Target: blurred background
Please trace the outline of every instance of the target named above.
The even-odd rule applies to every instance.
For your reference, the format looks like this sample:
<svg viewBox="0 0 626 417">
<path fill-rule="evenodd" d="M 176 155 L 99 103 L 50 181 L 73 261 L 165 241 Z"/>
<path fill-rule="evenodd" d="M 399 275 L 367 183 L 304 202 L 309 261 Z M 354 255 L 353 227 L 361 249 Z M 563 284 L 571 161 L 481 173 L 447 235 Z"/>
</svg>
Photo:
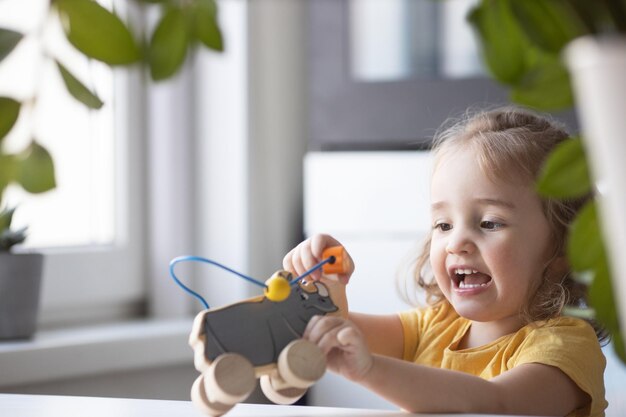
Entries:
<svg viewBox="0 0 626 417">
<path fill-rule="evenodd" d="M 28 195 L 16 187 L 7 190 L 7 200 L 19 206 L 13 222 L 28 226 L 28 239 L 17 251 L 44 253 L 45 261 L 38 329 L 32 340 L 0 342 L 0 392 L 82 395 L 189 400 L 190 385 L 197 376 L 186 341 L 193 317 L 202 306 L 174 285 L 167 270 L 170 260 L 182 254 L 207 257 L 263 281 L 281 266 L 283 255 L 309 234 L 324 232 L 337 236 L 353 255 L 358 269 L 349 287 L 352 309 L 371 312 L 391 312 L 410 307 L 399 297 L 396 283 L 411 273 L 408 260 L 428 228 L 429 143 L 437 127 L 449 117 L 458 116 L 467 108 L 508 103 L 507 92 L 486 76 L 472 32 L 464 19 L 474 0 L 423 1 L 419 0 L 225 0 L 217 2 L 225 50 L 222 54 L 200 49 L 188 55 L 180 73 L 166 81 L 151 83 L 142 68 L 111 68 L 86 59 L 61 42 L 61 29 L 52 30 L 48 42 L 76 67 L 106 104 L 98 111 L 85 110 L 67 95 L 57 74 L 42 70 L 36 61 L 36 46 L 25 42 L 0 67 L 0 94 L 27 97 L 31 88 L 41 88 L 37 114 L 23 113 L 4 144 L 17 149 L 24 144 L 26 126 L 36 120 L 35 132 L 56 161 L 57 188 L 42 195 Z M 206 297 L 211 306 L 222 305 L 258 294 L 260 289 L 208 265 L 182 265 L 176 270 L 183 280 Z M 385 408 L 393 406 L 329 374 L 308 393 L 307 403 L 318 405 Z M 27 30 L 43 17 L 46 1 L 0 1 L 0 25 Z M 626 371 L 608 348 L 607 395 L 610 405 L 606 416 L 617 416 L 625 406 Z M 156 17 L 151 7 L 135 7 L 122 0 L 99 1 L 115 9 L 136 25 L 149 27 Z M 578 125 L 573 112 L 554 115 L 575 131 Z M 259 393 L 251 401 L 265 401 Z"/>
</svg>

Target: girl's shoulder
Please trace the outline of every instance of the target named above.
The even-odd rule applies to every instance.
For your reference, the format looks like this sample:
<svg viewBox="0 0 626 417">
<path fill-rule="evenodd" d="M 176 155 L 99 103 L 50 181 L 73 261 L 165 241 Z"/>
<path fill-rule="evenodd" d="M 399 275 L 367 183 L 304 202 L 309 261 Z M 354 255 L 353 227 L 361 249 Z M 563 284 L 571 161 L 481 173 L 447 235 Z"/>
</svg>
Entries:
<svg viewBox="0 0 626 417">
<path fill-rule="evenodd" d="M 567 375 L 585 392 L 592 398 L 591 409 L 588 415 L 601 415 L 606 406 L 603 377 L 606 361 L 594 329 L 589 323 L 581 319 L 570 317 L 560 317 L 542 322 L 532 323 L 519 330 L 510 341 L 509 351 L 514 352 L 508 359 L 508 367 L 511 368 L 528 363 L 538 363 L 555 367 L 559 369 Z"/>
<path fill-rule="evenodd" d="M 550 341 L 564 339 L 588 340 L 599 346 L 599 343 L 594 329 L 591 324 L 584 320 L 578 318 L 566 316 L 561 316 L 552 319 L 530 323 L 520 329 L 516 334 L 525 339 L 530 337 L 534 343 L 539 343 L 541 339 L 545 339 L 549 344 Z"/>
<path fill-rule="evenodd" d="M 571 371 L 581 375 L 588 375 L 595 374 L 601 376 L 606 365 L 606 361 L 593 328 L 589 323 L 581 319 L 570 317 L 561 317 L 545 321 L 532 323 L 519 330 L 508 342 L 508 349 L 513 353 L 509 359 L 511 368 L 526 363 L 542 363 L 562 368 L 569 368 L 568 375 Z"/>
</svg>

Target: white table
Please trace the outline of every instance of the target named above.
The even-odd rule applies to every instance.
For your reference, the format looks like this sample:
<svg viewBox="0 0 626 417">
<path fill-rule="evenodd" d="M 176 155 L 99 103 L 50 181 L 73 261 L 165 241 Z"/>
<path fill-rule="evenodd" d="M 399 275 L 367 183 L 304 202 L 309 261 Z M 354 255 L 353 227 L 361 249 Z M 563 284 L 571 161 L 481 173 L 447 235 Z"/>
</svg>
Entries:
<svg viewBox="0 0 626 417">
<path fill-rule="evenodd" d="M 0 416 L 5 417 L 204 417 L 202 413 L 194 408 L 191 402 L 183 401 L 150 400 L 107 398 L 34 395 L 0 394 Z M 261 405 L 251 404 L 239 404 L 226 414 L 227 417 L 347 417 L 406 417 L 410 415 L 400 411 L 391 411 L 339 408 L 296 406 Z M 432 415 L 419 414 L 423 417 L 458 417 L 459 415 L 446 415 L 442 414 Z M 477 415 L 465 415 L 465 417 L 480 417 Z"/>
</svg>

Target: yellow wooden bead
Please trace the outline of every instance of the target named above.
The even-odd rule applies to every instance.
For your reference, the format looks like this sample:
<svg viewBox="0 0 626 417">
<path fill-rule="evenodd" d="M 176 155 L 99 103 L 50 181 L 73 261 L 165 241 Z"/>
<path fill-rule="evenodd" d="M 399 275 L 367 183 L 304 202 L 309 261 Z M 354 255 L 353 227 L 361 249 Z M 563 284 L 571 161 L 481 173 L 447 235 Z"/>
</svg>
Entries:
<svg viewBox="0 0 626 417">
<path fill-rule="evenodd" d="M 265 296 L 270 300 L 275 302 L 279 302 L 284 300 L 289 297 L 291 291 L 291 287 L 289 281 L 283 277 L 277 274 L 275 274 L 265 282 L 266 286 L 267 286 L 264 291 Z"/>
</svg>

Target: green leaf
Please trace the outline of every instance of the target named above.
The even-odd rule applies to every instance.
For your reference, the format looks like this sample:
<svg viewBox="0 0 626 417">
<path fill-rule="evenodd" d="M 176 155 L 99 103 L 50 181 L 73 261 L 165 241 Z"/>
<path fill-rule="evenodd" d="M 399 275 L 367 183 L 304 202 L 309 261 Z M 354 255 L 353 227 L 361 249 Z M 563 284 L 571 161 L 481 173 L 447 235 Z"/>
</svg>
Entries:
<svg viewBox="0 0 626 417">
<path fill-rule="evenodd" d="M 9 55 L 23 37 L 22 34 L 11 30 L 0 28 L 0 63 L 7 56 Z"/>
<path fill-rule="evenodd" d="M 196 39 L 202 42 L 208 48 L 218 51 L 224 51 L 223 39 L 217 20 L 217 6 L 214 0 L 197 0 L 192 7 L 193 25 L 193 33 Z"/>
<path fill-rule="evenodd" d="M 520 28 L 514 19 L 510 6 L 510 0 L 482 0 L 479 5 L 472 9 L 468 15 L 468 19 L 481 41 L 484 59 L 493 76 L 501 83 L 510 84 L 516 84 L 527 71 L 525 57 L 529 45 Z"/>
<path fill-rule="evenodd" d="M 23 242 L 26 238 L 26 232 L 27 228 L 26 226 L 19 229 L 15 230 L 6 229 L 0 232 L 0 250 L 5 251 L 10 251 L 11 247 L 15 245 Z"/>
<path fill-rule="evenodd" d="M 118 16 L 92 0 L 56 0 L 65 32 L 68 39 L 75 47 L 87 56 L 101 61 L 111 65 L 124 65 L 134 63 L 141 58 L 140 50 L 129 30 Z"/>
<path fill-rule="evenodd" d="M 567 256 L 574 271 L 584 271 L 593 269 L 598 265 L 602 263 L 605 256 L 604 248 L 599 223 L 598 225 L 596 206 L 594 201 L 589 201 L 582 208 L 575 219 L 572 223 L 567 243 Z"/>
<path fill-rule="evenodd" d="M 17 120 L 19 115 L 21 104 L 15 100 L 7 97 L 0 97 L 0 141 L 10 132 Z"/>
<path fill-rule="evenodd" d="M 187 51 L 188 43 L 188 30 L 185 18 L 181 9 L 177 8 L 172 8 L 164 13 L 153 34 L 150 43 L 149 52 L 151 76 L 153 80 L 162 80 L 171 76 L 177 72 L 184 62 Z"/>
<path fill-rule="evenodd" d="M 572 198 L 581 197 L 587 194 L 591 191 L 591 181 L 588 167 L 582 142 L 579 138 L 571 138 L 560 143 L 550 154 L 544 165 L 537 184 L 537 189 L 540 194 L 547 197 L 566 198 Z"/>
<path fill-rule="evenodd" d="M 623 341 L 615 296 L 606 254 L 596 216 L 596 208 L 594 202 L 590 201 L 581 211 L 573 224 L 568 245 L 568 260 L 574 269 L 593 271 L 593 280 L 589 286 L 588 295 L 589 306 L 595 313 L 595 319 L 604 326 L 611 335 L 614 349 L 617 355 L 626 363 L 626 351 Z"/>
<path fill-rule="evenodd" d="M 102 107 L 103 103 L 97 95 L 89 90 L 88 88 L 69 72 L 60 62 L 56 61 L 56 63 L 60 72 L 68 92 L 76 99 L 92 109 L 99 109 Z"/>
<path fill-rule="evenodd" d="M 619 321 L 610 274 L 606 258 L 603 258 L 601 262 L 594 268 L 595 273 L 593 282 L 589 289 L 589 302 L 596 312 L 596 319 L 606 327 L 606 328 L 614 337 L 620 335 Z"/>
<path fill-rule="evenodd" d="M 11 182 L 15 180 L 16 174 L 15 175 L 16 169 L 15 156 L 11 154 L 7 154 L 0 151 L 0 203 L 2 200 L 2 196 L 6 188 Z"/>
<path fill-rule="evenodd" d="M 568 72 L 558 57 L 545 54 L 541 54 L 536 62 L 524 76 L 520 83 L 513 88 L 511 94 L 512 101 L 528 106 L 547 111 L 563 109 L 573 106 L 574 102 L 570 84 L 570 80 Z"/>
<path fill-rule="evenodd" d="M 551 53 L 559 53 L 564 46 L 573 39 L 586 33 L 583 24 L 577 18 L 568 5 L 562 0 L 544 0 L 522 1 L 518 0 L 511 3 L 513 13 L 527 37 L 532 43 L 541 49 Z"/>
<path fill-rule="evenodd" d="M 56 186 L 56 182 L 52 157 L 44 147 L 33 141 L 28 148 L 19 154 L 17 164 L 17 181 L 27 192 L 34 193 L 40 193 L 51 190 Z"/>
<path fill-rule="evenodd" d="M 615 329 L 612 333 L 612 341 L 614 350 L 617 355 L 624 364 L 626 364 L 626 349 L 624 343 L 624 338 L 621 329 Z"/>
<path fill-rule="evenodd" d="M 3 209 L 0 213 L 0 231 L 2 231 L 10 228 L 13 216 L 15 210 L 15 206 L 11 208 L 7 208 Z"/>
</svg>

